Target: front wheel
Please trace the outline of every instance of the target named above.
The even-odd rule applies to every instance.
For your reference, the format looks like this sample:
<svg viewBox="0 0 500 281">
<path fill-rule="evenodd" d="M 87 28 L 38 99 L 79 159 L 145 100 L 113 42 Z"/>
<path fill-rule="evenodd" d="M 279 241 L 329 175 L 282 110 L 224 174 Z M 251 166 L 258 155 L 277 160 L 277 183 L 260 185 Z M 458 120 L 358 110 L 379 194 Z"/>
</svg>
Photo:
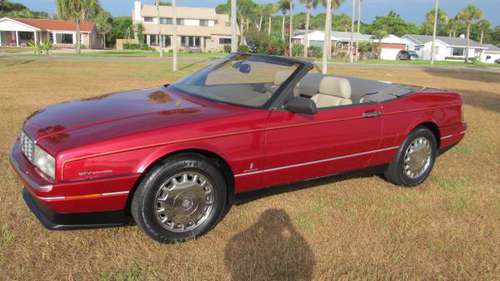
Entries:
<svg viewBox="0 0 500 281">
<path fill-rule="evenodd" d="M 437 155 L 437 140 L 433 133 L 425 127 L 420 127 L 412 131 L 403 144 L 399 149 L 398 153 L 392 163 L 391 162 L 384 175 L 391 182 L 397 185 L 408 187 L 412 187 L 420 184 L 425 181 L 431 172 Z"/>
<path fill-rule="evenodd" d="M 187 154 L 189 155 L 181 155 L 168 159 L 148 172 L 140 183 L 132 199 L 131 212 L 136 223 L 144 232 L 157 241 L 164 243 L 182 242 L 203 235 L 216 225 L 221 218 L 226 205 L 227 191 L 225 180 L 220 171 L 207 159 L 201 156 Z"/>
</svg>

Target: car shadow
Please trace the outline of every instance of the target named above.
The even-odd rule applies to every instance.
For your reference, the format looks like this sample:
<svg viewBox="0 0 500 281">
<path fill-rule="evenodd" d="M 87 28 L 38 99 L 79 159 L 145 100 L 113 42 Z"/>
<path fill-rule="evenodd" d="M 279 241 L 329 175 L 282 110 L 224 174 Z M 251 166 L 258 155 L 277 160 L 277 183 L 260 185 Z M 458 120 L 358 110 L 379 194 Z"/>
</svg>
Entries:
<svg viewBox="0 0 500 281">
<path fill-rule="evenodd" d="M 278 209 L 267 209 L 260 217 L 254 225 L 232 237 L 225 247 L 225 266 L 227 270 L 231 275 L 231 280 L 236 281 L 251 280 L 255 281 L 262 280 L 288 280 L 292 281 L 307 280 L 312 280 L 312 275 L 315 262 L 314 254 L 308 243 L 294 227 L 289 216 L 284 210 Z"/>
<path fill-rule="evenodd" d="M 462 94 L 464 104 L 478 107 L 498 113 L 500 113 L 500 95 L 492 92 L 483 91 L 457 90 L 451 90 Z"/>
<path fill-rule="evenodd" d="M 377 167 L 372 167 L 360 170 L 349 172 L 343 174 L 324 177 L 295 183 L 266 188 L 248 192 L 237 194 L 233 202 L 234 204 L 239 205 L 245 204 L 258 199 L 271 196 L 303 189 L 311 188 L 315 187 L 357 178 L 367 178 L 375 176 L 382 176 L 383 173 L 386 166 L 379 166 Z"/>
</svg>

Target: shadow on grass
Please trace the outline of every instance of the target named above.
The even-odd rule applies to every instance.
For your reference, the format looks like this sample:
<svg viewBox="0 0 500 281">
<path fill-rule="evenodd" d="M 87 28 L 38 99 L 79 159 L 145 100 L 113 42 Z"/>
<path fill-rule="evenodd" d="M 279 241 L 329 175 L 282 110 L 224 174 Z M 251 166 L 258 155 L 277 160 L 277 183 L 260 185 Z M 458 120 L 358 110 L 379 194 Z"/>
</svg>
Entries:
<svg viewBox="0 0 500 281">
<path fill-rule="evenodd" d="M 235 281 L 252 280 L 256 281 L 261 280 L 311 280 L 315 261 L 313 252 L 307 242 L 294 227 L 289 216 L 284 210 L 276 209 L 267 209 L 260 217 L 257 223 L 233 237 L 228 243 L 225 248 L 225 265 L 227 269 L 231 274 L 231 280 Z"/>
<path fill-rule="evenodd" d="M 465 76 L 463 69 L 454 69 L 432 68 L 427 67 L 423 68 L 424 72 L 425 72 L 434 76 L 441 77 L 451 78 L 455 79 L 472 81 L 487 82 L 498 82 L 499 78 L 498 79 L 499 73 L 495 72 L 481 71 L 482 70 L 475 71 L 469 70 Z"/>
</svg>

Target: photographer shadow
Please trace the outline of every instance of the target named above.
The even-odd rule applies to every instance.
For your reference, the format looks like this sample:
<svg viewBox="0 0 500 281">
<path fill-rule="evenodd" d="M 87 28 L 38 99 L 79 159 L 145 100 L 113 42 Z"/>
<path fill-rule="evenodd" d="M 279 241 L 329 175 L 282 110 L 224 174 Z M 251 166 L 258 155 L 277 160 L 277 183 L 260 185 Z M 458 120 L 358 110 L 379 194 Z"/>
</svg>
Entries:
<svg viewBox="0 0 500 281">
<path fill-rule="evenodd" d="M 232 281 L 254 280 L 252 281 L 267 280 L 312 280 L 312 275 L 315 262 L 313 252 L 307 242 L 295 228 L 292 223 L 289 216 L 284 210 L 274 209 L 267 209 L 260 217 L 257 223 L 240 233 L 234 236 L 227 244 L 225 250 L 225 263 L 226 269 L 231 273 Z"/>
</svg>

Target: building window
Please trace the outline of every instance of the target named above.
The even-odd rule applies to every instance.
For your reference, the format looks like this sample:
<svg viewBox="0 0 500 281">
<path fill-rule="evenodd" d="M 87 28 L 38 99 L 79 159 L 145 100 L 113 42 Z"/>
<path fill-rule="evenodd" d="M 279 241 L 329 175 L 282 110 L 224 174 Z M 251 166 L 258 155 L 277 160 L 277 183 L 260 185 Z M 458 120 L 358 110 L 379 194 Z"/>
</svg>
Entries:
<svg viewBox="0 0 500 281">
<path fill-rule="evenodd" d="M 465 53 L 464 48 L 453 48 L 452 51 L 452 55 L 455 56 L 464 56 Z"/>
<path fill-rule="evenodd" d="M 173 19 L 171 18 L 160 18 L 160 23 L 163 24 L 168 25 L 172 25 L 173 23 Z"/>
<path fill-rule="evenodd" d="M 209 21 L 207 20 L 200 20 L 200 26 L 208 26 L 209 25 Z"/>
<path fill-rule="evenodd" d="M 219 38 L 219 44 L 222 45 L 227 45 L 231 44 L 231 38 Z"/>
<path fill-rule="evenodd" d="M 56 36 L 56 44 L 74 44 L 73 41 L 73 34 L 67 33 L 57 33 Z"/>
<path fill-rule="evenodd" d="M 177 19 L 177 25 L 184 25 L 184 19 Z"/>
<path fill-rule="evenodd" d="M 54 34 L 51 32 L 47 33 L 49 34 L 49 42 L 53 44 L 55 43 L 54 40 Z"/>
<path fill-rule="evenodd" d="M 144 22 L 151 23 L 153 22 L 153 17 L 144 17 Z"/>
<path fill-rule="evenodd" d="M 197 36 L 181 36 L 181 45 L 182 47 L 195 48 L 200 48 L 201 46 L 201 38 Z"/>
</svg>

